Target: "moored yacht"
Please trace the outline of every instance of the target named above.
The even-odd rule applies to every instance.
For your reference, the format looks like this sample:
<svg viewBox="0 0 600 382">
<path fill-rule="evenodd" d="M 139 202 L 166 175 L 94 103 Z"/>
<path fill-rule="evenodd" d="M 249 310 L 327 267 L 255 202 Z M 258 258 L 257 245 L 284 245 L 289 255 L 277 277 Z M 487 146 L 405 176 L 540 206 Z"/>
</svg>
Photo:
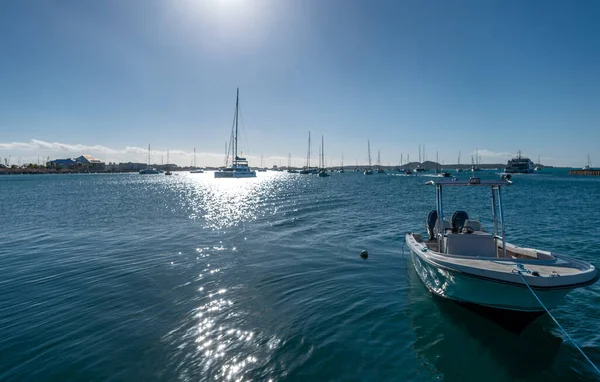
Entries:
<svg viewBox="0 0 600 382">
<path fill-rule="evenodd" d="M 162 171 L 155 168 L 150 167 L 151 157 L 151 152 L 150 143 L 148 146 L 148 167 L 139 171 L 139 174 L 145 175 L 154 174 L 160 174 L 163 172 Z"/>
<path fill-rule="evenodd" d="M 508 173 L 513 174 L 513 173 L 528 174 L 533 173 L 535 167 L 533 162 L 528 158 L 522 156 L 521 151 L 519 151 L 516 157 L 509 160 L 507 166 L 504 170 L 504 173 Z"/>
<path fill-rule="evenodd" d="M 233 158 L 231 166 L 223 168 L 214 172 L 214 178 L 241 178 L 256 177 L 256 171 L 250 169 L 246 158 L 238 156 L 238 132 L 239 98 L 239 87 L 236 94 L 236 105 L 234 117 L 234 133 L 232 137 L 233 141 L 232 150 Z"/>
<path fill-rule="evenodd" d="M 321 177 L 328 177 L 331 175 L 329 175 L 325 166 L 324 151 L 324 138 L 322 135 L 322 142 L 320 150 L 320 159 L 318 176 Z"/>
<path fill-rule="evenodd" d="M 373 175 L 373 171 L 372 166 L 370 152 L 370 140 L 368 140 L 368 161 L 369 167 L 366 169 L 364 169 L 363 174 L 366 175 Z"/>
<path fill-rule="evenodd" d="M 196 166 L 196 150 L 194 147 L 193 156 L 193 168 L 188 172 L 196 174 L 197 173 L 204 173 L 204 170 Z"/>
<path fill-rule="evenodd" d="M 426 183 L 436 187 L 436 209 L 430 212 L 426 220 L 427 236 L 410 232 L 405 236 L 415 270 L 426 287 L 434 294 L 457 302 L 467 307 L 496 319 L 502 318 L 502 325 L 517 333 L 546 311 L 537 299 L 538 297 L 549 310 L 563 303 L 565 295 L 574 289 L 595 283 L 599 276 L 597 269 L 591 264 L 566 256 L 543 250 L 519 246 L 506 242 L 501 193 L 501 187 L 511 184 L 510 180 L 483 180 L 473 177 L 462 181 L 445 179 L 433 180 Z M 493 232 L 488 232 L 478 220 L 474 220 L 464 211 L 455 211 L 449 220 L 443 216 L 442 188 L 455 186 L 491 188 L 492 198 Z"/>
<path fill-rule="evenodd" d="M 588 153 L 587 160 L 586 164 L 583 167 L 582 169 L 585 170 L 589 170 L 591 169 L 591 165 L 590 156 Z"/>
</svg>

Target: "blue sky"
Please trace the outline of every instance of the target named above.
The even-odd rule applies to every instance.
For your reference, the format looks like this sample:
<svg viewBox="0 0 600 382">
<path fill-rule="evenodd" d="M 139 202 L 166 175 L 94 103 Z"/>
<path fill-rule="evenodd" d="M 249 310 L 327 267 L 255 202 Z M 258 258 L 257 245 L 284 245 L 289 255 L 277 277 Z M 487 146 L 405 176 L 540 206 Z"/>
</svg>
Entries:
<svg viewBox="0 0 600 382">
<path fill-rule="evenodd" d="M 593 162 L 600 162 L 600 5 L 599 1 L 487 1 L 229 0 L 136 0 L 70 1 L 10 0 L 3 3 L 0 18 L 0 157 L 21 158 L 22 162 L 88 153 L 107 161 L 131 160 L 145 162 L 147 145 L 152 144 L 155 163 L 161 152 L 170 149 L 172 162 L 189 165 L 195 147 L 200 165 L 221 165 L 233 118 L 236 86 L 240 88 L 244 133 L 244 152 L 255 162 L 264 154 L 265 164 L 286 163 L 289 152 L 299 166 L 306 156 L 308 130 L 312 131 L 316 153 L 321 134 L 325 136 L 326 156 L 335 163 L 344 155 L 345 163 L 365 163 L 369 138 L 374 159 L 380 149 L 383 164 L 399 162 L 401 153 L 416 161 L 420 144 L 426 146 L 427 158 L 455 163 L 460 149 L 463 162 L 470 162 L 470 154 L 479 149 L 484 163 L 502 163 L 519 149 L 536 161 L 539 154 L 544 164 L 582 166 L 589 152 Z"/>
</svg>

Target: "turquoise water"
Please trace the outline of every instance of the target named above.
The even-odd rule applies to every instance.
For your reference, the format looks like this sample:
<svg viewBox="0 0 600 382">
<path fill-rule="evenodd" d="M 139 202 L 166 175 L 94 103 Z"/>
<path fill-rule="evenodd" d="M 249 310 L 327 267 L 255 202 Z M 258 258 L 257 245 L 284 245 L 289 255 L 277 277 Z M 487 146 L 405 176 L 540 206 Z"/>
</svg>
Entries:
<svg viewBox="0 0 600 382">
<path fill-rule="evenodd" d="M 433 297 L 421 284 L 403 247 L 404 231 L 424 231 L 425 216 L 435 205 L 435 189 L 422 185 L 427 178 L 376 174 L 368 178 L 358 173 L 334 174 L 328 178 L 281 173 L 259 173 L 257 179 L 212 179 L 212 174 L 179 174 L 172 176 L 125 174 L 106 175 L 0 176 L 2 239 L 0 250 L 0 380 L 181 381 L 211 380 L 304 381 L 312 380 L 399 381 L 575 381 L 596 380 L 593 371 L 573 346 L 565 342 L 560 332 L 548 317 L 541 317 L 518 336 L 454 304 Z M 514 177 L 515 184 L 503 193 L 509 241 L 550 250 L 600 264 L 600 178 L 570 177 L 564 172 Z M 573 292 L 554 314 L 595 363 L 600 365 L 600 284 Z M 462 208 L 489 225 L 490 195 L 470 189 L 462 192 L 445 191 L 446 213 Z M 363 248 L 370 252 L 367 261 L 358 256 Z"/>
</svg>

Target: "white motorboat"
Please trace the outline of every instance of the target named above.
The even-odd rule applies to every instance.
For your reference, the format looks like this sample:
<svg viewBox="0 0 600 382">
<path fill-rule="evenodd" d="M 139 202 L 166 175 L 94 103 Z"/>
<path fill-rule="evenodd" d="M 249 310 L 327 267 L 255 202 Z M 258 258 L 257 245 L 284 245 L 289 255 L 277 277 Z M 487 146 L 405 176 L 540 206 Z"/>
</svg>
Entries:
<svg viewBox="0 0 600 382">
<path fill-rule="evenodd" d="M 518 246 L 506 242 L 500 187 L 511 184 L 508 179 L 488 180 L 473 177 L 468 180 L 435 179 L 426 183 L 436 187 L 436 209 L 430 212 L 426 223 L 427 237 L 410 232 L 405 237 L 416 272 L 427 288 L 436 295 L 459 302 L 467 307 L 495 318 L 501 317 L 506 327 L 518 333 L 545 311 L 528 287 L 532 289 L 548 309 L 557 307 L 571 290 L 593 284 L 599 279 L 599 273 L 593 265 L 570 257 L 543 250 Z M 446 186 L 483 187 L 492 191 L 493 232 L 487 232 L 479 221 L 470 219 L 466 211 L 455 211 L 450 219 L 443 217 L 442 189 Z"/>
<path fill-rule="evenodd" d="M 234 132 L 232 135 L 232 152 L 233 156 L 232 165 L 214 172 L 214 178 L 243 178 L 256 177 L 256 171 L 250 169 L 247 159 L 237 155 L 238 151 L 238 132 L 239 98 L 239 87 L 236 94 L 236 105 L 234 117 L 234 127 L 233 125 Z"/>
</svg>

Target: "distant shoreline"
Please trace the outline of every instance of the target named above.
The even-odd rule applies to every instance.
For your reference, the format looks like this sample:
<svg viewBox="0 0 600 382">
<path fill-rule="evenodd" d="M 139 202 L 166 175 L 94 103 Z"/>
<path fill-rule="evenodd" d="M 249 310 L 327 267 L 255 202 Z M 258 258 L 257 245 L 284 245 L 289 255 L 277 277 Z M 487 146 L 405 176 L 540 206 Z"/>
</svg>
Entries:
<svg viewBox="0 0 600 382">
<path fill-rule="evenodd" d="M 35 168 L 0 168 L 0 175 L 44 175 L 77 174 L 137 174 L 139 170 L 98 170 L 76 169 L 57 169 Z M 471 165 L 462 165 L 453 164 L 444 166 L 440 165 L 436 166 L 435 162 L 425 162 L 419 167 L 429 171 L 438 169 L 452 172 L 459 168 L 466 172 L 471 170 Z M 386 171 L 391 171 L 399 169 L 409 169 L 413 170 L 418 167 L 418 163 L 409 163 L 411 164 L 400 166 L 378 166 Z M 504 171 L 504 164 L 482 164 L 478 166 L 482 170 L 493 170 Z M 369 166 L 367 165 L 351 166 L 344 166 L 343 168 L 349 171 L 357 169 L 361 170 Z M 541 169 L 556 169 L 573 170 L 578 168 L 568 167 L 561 167 L 545 166 Z M 173 168 L 172 171 L 180 171 L 184 172 L 189 171 L 193 168 L 183 167 L 181 168 Z M 215 167 L 205 167 L 205 171 L 213 171 L 219 169 Z M 343 166 L 332 166 L 327 169 L 341 169 Z M 278 170 L 288 170 L 287 166 L 283 166 Z M 301 170 L 303 167 L 292 167 L 291 169 Z"/>
</svg>

